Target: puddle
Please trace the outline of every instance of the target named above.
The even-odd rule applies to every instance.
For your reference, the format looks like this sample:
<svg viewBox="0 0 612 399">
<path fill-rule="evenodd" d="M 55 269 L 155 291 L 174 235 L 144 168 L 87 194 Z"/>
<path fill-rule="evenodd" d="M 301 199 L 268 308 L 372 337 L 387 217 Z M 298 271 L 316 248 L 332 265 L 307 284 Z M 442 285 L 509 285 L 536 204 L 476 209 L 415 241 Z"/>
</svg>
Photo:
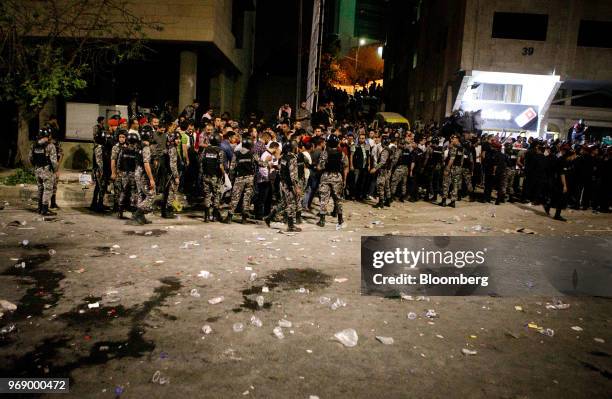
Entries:
<svg viewBox="0 0 612 399">
<path fill-rule="evenodd" d="M 123 234 L 130 236 L 156 237 L 160 237 L 162 235 L 167 233 L 167 230 L 157 229 L 152 229 L 150 230 L 137 230 L 139 231 L 131 230 L 123 231 Z"/>
</svg>

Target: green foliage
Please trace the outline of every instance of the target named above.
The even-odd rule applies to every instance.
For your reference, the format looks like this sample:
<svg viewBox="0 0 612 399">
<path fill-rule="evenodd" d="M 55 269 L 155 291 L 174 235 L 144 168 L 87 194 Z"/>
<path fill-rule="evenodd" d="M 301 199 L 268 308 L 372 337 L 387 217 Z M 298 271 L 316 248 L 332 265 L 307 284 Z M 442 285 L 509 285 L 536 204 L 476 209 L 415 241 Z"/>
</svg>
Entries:
<svg viewBox="0 0 612 399">
<path fill-rule="evenodd" d="M 32 171 L 27 169 L 19 169 L 21 168 L 15 170 L 14 174 L 4 177 L 0 177 L 0 184 L 3 185 L 14 186 L 18 184 L 36 184 L 37 182 L 36 178 Z"/>
</svg>

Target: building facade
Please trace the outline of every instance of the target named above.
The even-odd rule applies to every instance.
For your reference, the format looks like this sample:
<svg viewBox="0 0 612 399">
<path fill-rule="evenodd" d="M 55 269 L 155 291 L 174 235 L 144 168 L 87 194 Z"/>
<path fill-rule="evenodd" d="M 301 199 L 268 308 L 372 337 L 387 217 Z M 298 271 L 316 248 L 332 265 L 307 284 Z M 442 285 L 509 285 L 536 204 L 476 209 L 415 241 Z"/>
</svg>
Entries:
<svg viewBox="0 0 612 399">
<path fill-rule="evenodd" d="M 405 2 L 393 1 L 389 3 L 391 18 L 408 18 L 404 25 L 388 24 L 397 34 L 388 34 L 385 52 L 385 100 L 387 110 L 397 111 L 417 122 L 440 121 L 454 110 L 481 111 L 485 131 L 526 132 L 531 135 L 543 135 L 549 132 L 559 133 L 562 139 L 571 125 L 579 118 L 585 118 L 591 127 L 612 127 L 612 110 L 609 99 L 612 82 L 612 3 L 604 0 L 422 0 Z"/>
</svg>

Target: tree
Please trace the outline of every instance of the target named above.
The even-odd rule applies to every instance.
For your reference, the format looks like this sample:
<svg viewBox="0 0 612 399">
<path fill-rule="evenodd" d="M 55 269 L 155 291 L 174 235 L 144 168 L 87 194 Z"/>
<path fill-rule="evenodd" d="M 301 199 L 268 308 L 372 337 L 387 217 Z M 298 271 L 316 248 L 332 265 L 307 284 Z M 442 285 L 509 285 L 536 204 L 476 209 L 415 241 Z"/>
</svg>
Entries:
<svg viewBox="0 0 612 399">
<path fill-rule="evenodd" d="M 29 145 L 29 121 L 38 115 L 47 102 L 58 97 L 69 98 L 87 86 L 87 78 L 97 69 L 140 57 L 146 49 L 147 32 L 151 30 L 163 30 L 162 24 L 147 20 L 131 11 L 128 2 L 124 0 L 49 0 L 45 1 L 1 0 L 0 5 L 0 100 L 14 102 L 18 108 L 19 116 L 17 161 L 27 165 Z"/>
</svg>

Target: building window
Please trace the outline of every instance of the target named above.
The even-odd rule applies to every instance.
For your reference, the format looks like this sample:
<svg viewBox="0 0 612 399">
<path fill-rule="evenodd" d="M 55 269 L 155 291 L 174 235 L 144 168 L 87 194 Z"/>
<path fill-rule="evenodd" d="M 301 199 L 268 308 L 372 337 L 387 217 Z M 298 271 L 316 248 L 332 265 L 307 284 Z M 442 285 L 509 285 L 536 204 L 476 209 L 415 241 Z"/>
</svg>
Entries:
<svg viewBox="0 0 612 399">
<path fill-rule="evenodd" d="M 612 48 L 612 21 L 604 21 L 582 20 L 580 22 L 577 45 L 582 47 Z"/>
<path fill-rule="evenodd" d="M 485 83 L 478 86 L 476 90 L 475 99 L 477 100 L 494 101 L 508 103 L 520 103 L 522 94 L 522 85 L 502 84 L 491 84 Z"/>
<path fill-rule="evenodd" d="M 495 12 L 493 20 L 492 35 L 493 38 L 540 41 L 546 41 L 548 22 L 548 15 L 544 14 L 510 13 L 504 12 Z"/>
</svg>

